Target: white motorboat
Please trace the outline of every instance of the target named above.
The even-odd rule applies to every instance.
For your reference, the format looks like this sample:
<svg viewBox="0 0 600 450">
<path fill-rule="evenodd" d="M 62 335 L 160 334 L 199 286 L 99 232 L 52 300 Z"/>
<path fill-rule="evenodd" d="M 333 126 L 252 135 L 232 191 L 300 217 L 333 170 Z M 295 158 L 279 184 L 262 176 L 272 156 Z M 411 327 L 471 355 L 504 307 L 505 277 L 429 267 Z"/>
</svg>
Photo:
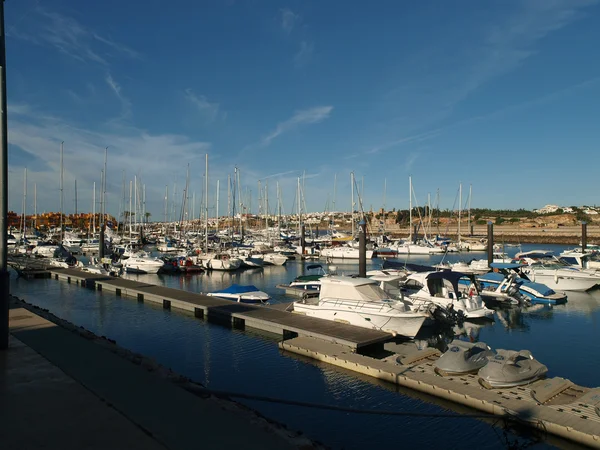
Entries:
<svg viewBox="0 0 600 450">
<path fill-rule="evenodd" d="M 148 274 L 155 274 L 164 266 L 164 261 L 157 258 L 148 257 L 140 256 L 132 256 L 122 262 L 123 267 L 125 271 L 129 273 Z"/>
<path fill-rule="evenodd" d="M 390 250 L 397 252 L 398 255 L 422 255 L 441 254 L 445 253 L 445 249 L 441 247 L 435 246 L 428 243 L 410 243 L 404 242 L 398 244 L 389 246 Z"/>
<path fill-rule="evenodd" d="M 330 258 L 335 259 L 359 259 L 360 254 L 359 249 L 347 246 L 338 246 L 336 247 L 332 247 L 321 249 L 320 253 L 320 257 Z M 373 250 L 366 250 L 366 258 L 370 260 L 373 256 Z"/>
<path fill-rule="evenodd" d="M 271 265 L 282 266 L 286 263 L 288 259 L 287 256 L 281 254 L 276 252 L 271 252 L 273 253 L 265 253 L 263 256 L 263 261 L 264 265 Z"/>
<path fill-rule="evenodd" d="M 472 280 L 468 287 L 467 292 L 462 292 L 459 288 L 459 280 L 464 277 L 471 278 L 467 274 L 451 271 L 438 271 L 436 272 L 424 272 L 414 273 L 408 276 L 402 287 L 405 294 L 408 298 L 419 301 L 428 300 L 445 308 L 454 310 L 463 314 L 465 319 L 493 319 L 494 311 L 486 307 L 477 289 L 476 283 Z"/>
<path fill-rule="evenodd" d="M 580 268 L 585 269 L 600 270 L 600 255 L 595 251 L 588 251 L 582 252 L 580 247 L 575 249 L 567 250 L 562 252 L 559 259 L 564 262 L 570 265 L 576 266 Z"/>
<path fill-rule="evenodd" d="M 600 275 L 580 270 L 574 267 L 563 265 L 559 263 L 544 263 L 541 262 L 521 268 L 522 272 L 532 281 L 544 284 L 550 288 L 555 290 L 576 291 L 586 291 L 591 289 L 600 283 Z"/>
<path fill-rule="evenodd" d="M 313 298 L 304 298 L 294 303 L 294 312 L 323 319 L 345 323 L 366 328 L 381 330 L 392 334 L 414 338 L 430 314 L 413 312 L 403 302 L 390 298 L 384 290 L 380 288 L 377 281 L 369 279 L 338 276 L 321 277 L 319 297 Z"/>
<path fill-rule="evenodd" d="M 207 295 L 243 303 L 265 303 L 269 301 L 271 297 L 266 293 L 251 285 L 245 286 L 234 284 L 225 289 L 208 293 Z"/>
<path fill-rule="evenodd" d="M 205 254 L 198 256 L 198 261 L 205 269 L 214 270 L 232 271 L 240 268 L 242 261 L 238 258 L 233 257 L 226 253 L 218 253 L 214 254 Z"/>
</svg>

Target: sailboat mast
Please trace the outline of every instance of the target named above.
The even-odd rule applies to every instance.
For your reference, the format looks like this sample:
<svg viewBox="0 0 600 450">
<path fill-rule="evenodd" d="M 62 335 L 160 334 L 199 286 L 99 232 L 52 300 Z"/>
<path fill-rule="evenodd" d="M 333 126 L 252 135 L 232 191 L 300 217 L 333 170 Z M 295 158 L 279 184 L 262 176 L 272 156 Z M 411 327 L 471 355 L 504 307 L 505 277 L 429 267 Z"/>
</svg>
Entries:
<svg viewBox="0 0 600 450">
<path fill-rule="evenodd" d="M 471 231 L 471 202 L 472 188 L 472 184 L 470 184 L 469 189 L 469 194 L 468 213 L 468 226 L 469 234 Z"/>
<path fill-rule="evenodd" d="M 107 159 L 108 147 L 109 146 L 105 147 L 104 168 L 103 176 L 102 197 L 102 214 L 103 216 L 101 222 L 103 226 L 106 222 L 106 189 L 107 167 Z"/>
<path fill-rule="evenodd" d="M 78 213 L 77 196 L 77 182 L 76 178 L 74 184 L 76 185 L 74 186 L 75 192 L 75 197 L 74 201 L 75 205 L 75 209 L 74 213 L 76 217 Z"/>
<path fill-rule="evenodd" d="M 130 243 L 132 239 L 132 238 L 133 216 L 132 218 L 133 213 L 132 208 L 132 193 L 133 185 L 132 187 L 132 182 L 130 179 L 129 194 L 129 231 Z"/>
<path fill-rule="evenodd" d="M 333 200 L 332 205 L 334 214 L 336 211 L 335 207 L 336 199 L 337 181 L 337 172 L 334 176 L 334 183 Z"/>
<path fill-rule="evenodd" d="M 354 221 L 354 208 L 355 204 L 354 199 L 354 172 L 351 172 L 351 224 L 351 235 L 353 239 L 354 237 L 355 226 Z"/>
<path fill-rule="evenodd" d="M 63 199 L 64 201 L 63 192 L 63 159 L 64 141 L 62 141 L 60 149 L 60 240 L 62 243 L 63 237 Z"/>
<path fill-rule="evenodd" d="M 165 199 L 164 212 L 165 229 L 166 231 L 166 225 L 168 222 L 168 185 L 166 185 L 165 188 L 165 196 L 164 201 Z"/>
<path fill-rule="evenodd" d="M 37 229 L 37 183 L 34 183 L 34 228 Z"/>
<path fill-rule="evenodd" d="M 205 240 L 206 250 L 208 253 L 208 201 L 209 197 L 208 188 L 209 183 L 208 174 L 208 154 L 206 154 L 205 161 L 205 217 Z"/>
<path fill-rule="evenodd" d="M 92 238 L 95 231 L 95 225 L 96 209 L 95 211 L 96 203 L 96 198 L 95 200 L 96 194 L 96 182 L 94 182 L 93 185 L 93 193 L 92 212 Z"/>
<path fill-rule="evenodd" d="M 219 221 L 220 215 L 219 204 L 220 184 L 220 180 L 217 180 L 216 199 L 216 230 L 218 233 L 219 227 Z"/>
<path fill-rule="evenodd" d="M 24 188 L 23 205 L 22 212 L 23 210 L 22 217 L 22 238 L 24 241 L 26 229 L 26 209 L 27 187 L 27 168 L 25 168 L 24 171 Z"/>
<path fill-rule="evenodd" d="M 409 242 L 412 243 L 413 239 L 412 218 L 412 178 L 413 177 L 409 176 Z"/>
<path fill-rule="evenodd" d="M 458 241 L 460 244 L 461 240 L 461 222 L 462 202 L 462 183 L 459 183 L 459 203 L 458 222 Z"/>
</svg>

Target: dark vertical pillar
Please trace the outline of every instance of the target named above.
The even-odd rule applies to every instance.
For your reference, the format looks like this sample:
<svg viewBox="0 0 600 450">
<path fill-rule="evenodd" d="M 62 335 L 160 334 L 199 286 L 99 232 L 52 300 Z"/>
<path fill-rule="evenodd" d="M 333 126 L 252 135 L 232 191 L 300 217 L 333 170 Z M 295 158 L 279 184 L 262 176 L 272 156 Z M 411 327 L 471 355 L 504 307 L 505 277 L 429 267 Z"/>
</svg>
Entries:
<svg viewBox="0 0 600 450">
<path fill-rule="evenodd" d="M 305 225 L 303 222 L 301 225 L 301 234 L 300 238 L 301 242 L 301 247 L 302 255 L 304 258 L 306 245 L 305 234 Z"/>
<path fill-rule="evenodd" d="M 0 240 L 0 350 L 8 349 L 9 331 L 9 306 L 10 280 L 8 270 L 7 238 L 8 228 L 8 141 L 7 118 L 6 77 L 5 41 L 4 22 L 4 0 L 0 0 L 0 231 L 1 235 Z"/>
<path fill-rule="evenodd" d="M 359 241 L 359 277 L 366 278 L 366 244 L 367 240 L 366 231 L 366 223 L 364 219 L 361 219 L 358 225 Z"/>
<path fill-rule="evenodd" d="M 414 225 L 413 228 L 413 244 L 417 242 L 418 238 L 418 234 L 417 236 L 418 230 L 418 225 Z"/>
<path fill-rule="evenodd" d="M 106 225 L 107 224 L 103 223 L 100 230 L 99 247 L 99 256 L 98 254 L 99 259 L 100 259 L 104 258 L 105 254 L 105 233 Z"/>
<path fill-rule="evenodd" d="M 581 224 L 582 228 L 582 235 L 581 242 L 582 252 L 585 252 L 587 244 L 587 224 L 584 220 Z"/>
<path fill-rule="evenodd" d="M 487 246 L 488 268 L 490 265 L 493 261 L 493 250 L 494 246 L 493 231 L 493 223 L 490 221 L 488 221 L 487 228 Z"/>
<path fill-rule="evenodd" d="M 470 236 L 473 236 L 474 232 L 474 225 L 471 224 L 470 229 Z"/>
</svg>

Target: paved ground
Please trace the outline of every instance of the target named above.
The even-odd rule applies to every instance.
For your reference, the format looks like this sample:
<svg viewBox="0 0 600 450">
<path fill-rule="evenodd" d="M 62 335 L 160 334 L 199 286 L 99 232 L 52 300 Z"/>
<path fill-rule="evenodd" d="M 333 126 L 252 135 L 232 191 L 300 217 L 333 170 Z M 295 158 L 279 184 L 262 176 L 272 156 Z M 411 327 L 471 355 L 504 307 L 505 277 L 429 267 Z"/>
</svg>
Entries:
<svg viewBox="0 0 600 450">
<path fill-rule="evenodd" d="M 0 352 L 0 445 L 2 449 L 136 449 L 249 448 L 272 449 L 296 448 L 307 442 L 291 440 L 262 419 L 224 407 L 222 401 L 199 398 L 169 381 L 74 333 L 45 320 L 25 309 L 19 308 L 10 310 L 11 337 L 9 350 Z"/>
</svg>

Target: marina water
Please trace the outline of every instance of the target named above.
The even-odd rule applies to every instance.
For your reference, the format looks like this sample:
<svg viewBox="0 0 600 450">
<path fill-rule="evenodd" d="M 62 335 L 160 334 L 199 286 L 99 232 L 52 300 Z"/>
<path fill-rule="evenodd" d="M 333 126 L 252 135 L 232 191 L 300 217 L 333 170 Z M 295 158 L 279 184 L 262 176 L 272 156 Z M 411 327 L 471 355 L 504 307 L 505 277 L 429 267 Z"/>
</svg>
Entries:
<svg viewBox="0 0 600 450">
<path fill-rule="evenodd" d="M 177 310 L 168 311 L 156 306 L 50 279 L 36 280 L 19 279 L 12 273 L 11 293 L 79 326 L 116 341 L 121 346 L 150 357 L 179 373 L 213 389 L 368 410 L 405 411 L 420 413 L 475 412 L 451 403 L 309 359 L 280 352 L 277 345 L 280 336 L 247 329 L 242 331 L 196 319 L 192 314 Z M 529 308 L 498 310 L 493 323 L 467 324 L 446 334 L 424 333 L 413 342 L 416 347 L 436 346 L 441 349 L 456 334 L 462 339 L 485 342 L 494 349 L 527 349 L 550 369 L 548 376 L 562 376 L 580 385 L 598 387 L 600 361 L 597 357 L 597 344 L 600 340 L 600 289 L 588 292 L 569 292 L 567 304 L 557 306 L 535 305 Z M 388 448 L 468 448 L 502 449 L 507 447 L 503 431 L 484 421 L 467 418 L 431 418 L 357 414 L 252 401 L 242 401 L 260 413 L 331 447 L 353 449 L 381 446 Z M 306 272 L 307 262 L 289 261 L 285 267 L 271 266 L 231 273 L 214 271 L 190 276 L 162 275 L 124 275 L 149 283 L 197 292 L 208 292 L 227 287 L 233 283 L 254 285 L 272 295 L 272 303 L 291 301 L 276 286 Z M 573 444 L 550 438 L 538 444 L 534 448 L 573 448 Z M 484 252 L 449 254 L 444 260 L 453 261 L 487 257 Z M 335 261 L 338 274 L 358 273 L 357 262 L 347 263 Z M 407 262 L 421 264 L 440 263 L 441 257 L 408 257 Z M 565 245 L 522 245 L 522 251 L 543 248 L 559 253 Z M 368 268 L 379 268 L 383 260 L 373 259 Z M 504 250 L 511 255 L 520 249 L 511 247 Z M 510 432 L 508 439 L 517 439 Z"/>
</svg>

